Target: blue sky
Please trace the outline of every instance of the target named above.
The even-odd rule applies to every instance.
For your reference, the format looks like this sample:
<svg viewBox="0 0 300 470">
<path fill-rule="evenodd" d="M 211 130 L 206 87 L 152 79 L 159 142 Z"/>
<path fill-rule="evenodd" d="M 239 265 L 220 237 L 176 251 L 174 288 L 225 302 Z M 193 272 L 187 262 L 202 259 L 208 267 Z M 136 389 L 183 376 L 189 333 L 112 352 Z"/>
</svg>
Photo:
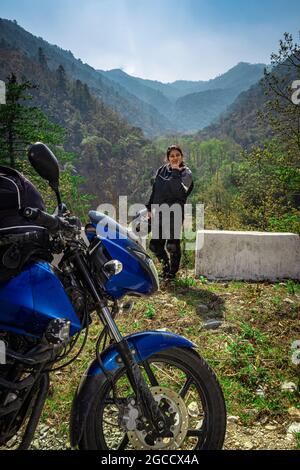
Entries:
<svg viewBox="0 0 300 470">
<path fill-rule="evenodd" d="M 32 33 L 73 52 L 75 56 L 80 58 L 95 68 L 102 69 L 121 68 L 128 73 L 145 78 L 155 79 L 166 82 L 179 79 L 206 80 L 224 72 L 241 61 L 256 63 L 260 62 L 267 63 L 272 52 L 277 50 L 279 40 L 285 31 L 291 32 L 298 40 L 300 27 L 300 0 L 104 0 L 0 0 L 0 17 L 17 20 L 20 25 Z"/>
</svg>

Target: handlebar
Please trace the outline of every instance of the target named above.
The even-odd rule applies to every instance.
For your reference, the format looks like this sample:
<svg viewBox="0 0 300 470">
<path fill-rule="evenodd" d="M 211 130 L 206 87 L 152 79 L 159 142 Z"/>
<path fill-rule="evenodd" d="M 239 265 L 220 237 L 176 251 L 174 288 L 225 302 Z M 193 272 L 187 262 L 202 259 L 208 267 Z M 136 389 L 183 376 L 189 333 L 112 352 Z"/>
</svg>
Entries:
<svg viewBox="0 0 300 470">
<path fill-rule="evenodd" d="M 61 231 L 71 233 L 79 232 L 78 231 L 81 225 L 79 219 L 75 217 L 71 217 L 67 219 L 56 216 L 51 215 L 39 209 L 27 207 L 28 208 L 21 209 L 21 215 L 29 220 L 33 220 L 37 224 L 42 226 L 49 230 L 49 232 L 56 232 Z"/>
<path fill-rule="evenodd" d="M 59 227 L 59 221 L 57 217 L 51 215 L 44 212 L 39 209 L 28 207 L 22 210 L 21 209 L 21 213 L 26 219 L 35 221 L 38 225 L 44 226 L 46 228 L 50 231 L 58 231 Z"/>
</svg>

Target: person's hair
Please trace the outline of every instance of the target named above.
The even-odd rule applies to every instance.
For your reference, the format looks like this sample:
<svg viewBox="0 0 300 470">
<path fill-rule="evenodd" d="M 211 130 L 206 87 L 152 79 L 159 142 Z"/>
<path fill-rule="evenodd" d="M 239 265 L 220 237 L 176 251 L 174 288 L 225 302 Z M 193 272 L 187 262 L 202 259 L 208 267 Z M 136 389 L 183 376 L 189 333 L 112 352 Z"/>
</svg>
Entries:
<svg viewBox="0 0 300 470">
<path fill-rule="evenodd" d="M 181 148 L 177 145 L 173 144 L 174 145 L 170 145 L 167 150 L 167 160 L 169 160 L 169 157 L 172 150 L 177 150 L 179 153 L 180 151 L 180 153 L 183 158 L 183 152 Z"/>
</svg>

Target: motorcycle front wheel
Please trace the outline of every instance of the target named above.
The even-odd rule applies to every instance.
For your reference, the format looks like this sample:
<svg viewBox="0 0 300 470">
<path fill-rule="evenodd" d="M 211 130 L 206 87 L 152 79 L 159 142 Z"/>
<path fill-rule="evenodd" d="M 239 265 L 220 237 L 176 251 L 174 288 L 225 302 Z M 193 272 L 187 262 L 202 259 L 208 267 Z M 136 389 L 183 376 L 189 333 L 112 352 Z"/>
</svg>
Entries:
<svg viewBox="0 0 300 470">
<path fill-rule="evenodd" d="M 222 390 L 214 373 L 204 360 L 194 350 L 178 348 L 172 348 L 153 355 L 146 361 L 139 365 L 155 399 L 169 420 L 172 437 L 158 438 L 153 442 L 149 441 L 147 425 L 143 425 L 142 419 L 136 419 L 137 413 L 135 406 L 135 395 L 128 380 L 125 367 L 118 369 L 113 375 L 114 387 L 107 381 L 96 393 L 85 423 L 84 431 L 78 447 L 83 450 L 195 450 L 204 450 L 222 449 L 226 430 L 226 410 Z M 129 430 L 138 422 L 138 429 Z M 124 423 L 128 423 L 127 427 L 128 431 L 124 431 Z"/>
</svg>

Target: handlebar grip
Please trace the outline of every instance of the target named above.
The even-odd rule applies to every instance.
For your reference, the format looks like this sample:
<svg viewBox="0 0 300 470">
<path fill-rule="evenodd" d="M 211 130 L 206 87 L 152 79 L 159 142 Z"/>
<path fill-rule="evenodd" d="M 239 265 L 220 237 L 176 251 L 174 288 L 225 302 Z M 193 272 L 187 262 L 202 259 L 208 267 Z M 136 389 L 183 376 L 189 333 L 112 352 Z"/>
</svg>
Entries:
<svg viewBox="0 0 300 470">
<path fill-rule="evenodd" d="M 35 221 L 35 223 L 42 226 L 46 228 L 50 231 L 57 231 L 59 228 L 59 219 L 56 217 L 51 215 L 44 212 L 39 209 L 27 207 L 27 208 L 21 210 L 21 214 L 27 219 Z"/>
</svg>

